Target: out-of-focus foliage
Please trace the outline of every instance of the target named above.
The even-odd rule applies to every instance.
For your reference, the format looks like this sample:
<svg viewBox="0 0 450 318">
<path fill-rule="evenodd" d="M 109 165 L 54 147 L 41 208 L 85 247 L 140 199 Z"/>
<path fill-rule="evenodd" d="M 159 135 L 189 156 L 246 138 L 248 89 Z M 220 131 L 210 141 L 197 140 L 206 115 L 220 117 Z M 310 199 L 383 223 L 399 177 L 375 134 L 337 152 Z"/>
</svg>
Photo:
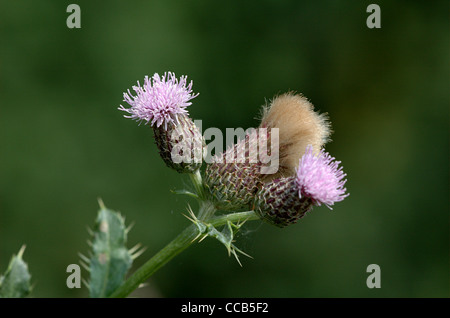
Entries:
<svg viewBox="0 0 450 318">
<path fill-rule="evenodd" d="M 118 213 L 108 209 L 102 203 L 98 213 L 93 233 L 92 244 L 92 256 L 89 261 L 89 270 L 90 274 L 89 289 L 89 293 L 90 297 L 108 297 L 122 284 L 126 275 L 132 264 L 132 256 L 127 247 L 127 231 L 124 218 Z"/>
<path fill-rule="evenodd" d="M 13 255 L 5 272 L 3 275 L 0 275 L 0 298 L 22 298 L 28 296 L 31 291 L 31 283 L 30 285 L 31 276 L 28 269 L 28 265 L 24 261 L 22 257 L 26 246 L 22 246 L 17 255 Z"/>
<path fill-rule="evenodd" d="M 216 240 L 208 239 L 189 248 L 156 273 L 136 295 L 171 297 L 441 297 L 449 296 L 449 1 L 376 1 L 381 9 L 381 29 L 368 29 L 366 25 L 368 1 L 98 1 L 75 1 L 81 8 L 81 29 L 66 28 L 67 7 L 72 1 L 1 1 L 0 12 L 0 268 L 7 268 L 9 257 L 23 244 L 27 244 L 27 260 L 36 281 L 33 291 L 35 297 L 87 297 L 87 288 L 67 289 L 67 265 L 78 262 L 78 252 L 86 251 L 86 228 L 96 216 L 98 196 L 136 225 L 128 238 L 148 248 L 134 263 L 131 272 L 178 234 L 189 222 L 184 216 L 186 199 L 169 191 L 183 188 L 185 179 L 161 162 L 149 128 L 124 118 L 118 109 L 125 91 L 155 72 L 174 71 L 177 76 L 185 74 L 194 81 L 194 91 L 200 93 L 189 108 L 192 118 L 202 120 L 202 128 L 255 127 L 261 106 L 277 94 L 292 90 L 306 95 L 318 110 L 329 114 L 334 132 L 326 150 L 341 161 L 348 178 L 347 187 L 350 196 L 330 210 L 321 206 L 297 223 L 282 230 L 261 222 L 248 222 L 235 244 L 254 259 L 243 258 L 241 268 Z M 378 264 L 381 269 L 381 289 L 367 289 L 367 265 Z"/>
</svg>

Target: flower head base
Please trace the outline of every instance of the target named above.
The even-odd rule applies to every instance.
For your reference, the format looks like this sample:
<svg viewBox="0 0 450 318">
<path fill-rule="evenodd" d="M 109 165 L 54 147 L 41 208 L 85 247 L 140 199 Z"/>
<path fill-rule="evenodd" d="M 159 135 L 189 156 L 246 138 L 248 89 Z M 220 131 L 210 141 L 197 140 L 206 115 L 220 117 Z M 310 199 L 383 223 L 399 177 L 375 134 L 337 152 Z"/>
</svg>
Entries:
<svg viewBox="0 0 450 318">
<path fill-rule="evenodd" d="M 183 114 L 178 116 L 176 122 L 169 123 L 166 130 L 162 126 L 158 127 L 153 126 L 153 130 L 156 144 L 158 148 L 161 157 L 167 166 L 175 170 L 180 173 L 193 173 L 201 167 L 206 150 L 206 147 L 204 139 L 199 129 L 189 116 Z"/>
<path fill-rule="evenodd" d="M 144 80 L 144 84 L 142 88 L 138 80 L 138 86 L 133 86 L 133 89 L 137 95 L 133 96 L 129 89 L 128 93 L 124 93 L 124 101 L 128 103 L 131 107 L 127 108 L 121 105 L 118 109 L 130 113 L 126 118 L 134 119 L 140 122 L 144 121 L 152 126 L 160 127 L 162 124 L 166 130 L 167 125 L 174 122 L 179 114 L 188 114 L 187 107 L 193 104 L 189 101 L 199 95 L 192 92 L 192 81 L 187 85 L 187 77 L 183 76 L 178 80 L 173 72 L 167 72 L 161 77 L 156 72 L 150 80 L 147 75 Z"/>
<path fill-rule="evenodd" d="M 216 207 L 220 209 L 240 209 L 249 205 L 261 185 L 260 176 L 261 162 L 257 161 L 252 161 L 250 149 L 254 149 L 258 146 L 259 135 L 258 131 L 254 130 L 246 135 L 245 138 L 232 145 L 224 152 L 213 157 L 213 162 L 207 165 L 205 172 L 205 184 L 213 197 Z"/>
<path fill-rule="evenodd" d="M 305 196 L 301 198 L 298 195 L 299 188 L 295 176 L 291 176 L 272 180 L 265 184 L 258 192 L 255 197 L 254 206 L 255 213 L 263 220 L 271 224 L 281 228 L 295 223 L 314 207 L 311 198 Z"/>
<path fill-rule="evenodd" d="M 346 190 L 344 186 L 347 180 L 343 178 L 347 175 L 343 172 L 342 167 L 339 167 L 340 161 L 334 161 L 335 158 L 332 157 L 322 149 L 319 154 L 315 155 L 312 146 L 309 145 L 299 163 L 296 179 L 299 187 L 299 197 L 302 198 L 303 196 L 310 197 L 316 205 L 326 204 L 331 209 L 331 205 L 342 200 L 350 194 L 345 194 Z"/>
</svg>

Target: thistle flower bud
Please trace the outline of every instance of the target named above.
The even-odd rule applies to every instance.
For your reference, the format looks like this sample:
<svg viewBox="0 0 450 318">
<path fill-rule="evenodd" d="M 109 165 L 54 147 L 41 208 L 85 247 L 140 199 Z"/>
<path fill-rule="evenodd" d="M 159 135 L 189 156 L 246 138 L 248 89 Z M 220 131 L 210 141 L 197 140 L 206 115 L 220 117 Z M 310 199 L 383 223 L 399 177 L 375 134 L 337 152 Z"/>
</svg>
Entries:
<svg viewBox="0 0 450 318">
<path fill-rule="evenodd" d="M 255 198 L 255 212 L 260 218 L 269 223 L 280 227 L 284 227 L 290 224 L 296 223 L 298 219 L 302 218 L 306 213 L 312 209 L 313 205 L 312 199 L 306 196 L 302 198 L 299 197 L 299 188 L 297 182 L 296 177 L 292 176 L 272 180 L 263 186 L 258 192 Z"/>
<path fill-rule="evenodd" d="M 275 128 L 279 128 L 279 169 L 277 173 L 273 175 L 267 175 L 265 180 L 279 178 L 285 176 L 289 176 L 294 174 L 300 158 L 304 153 L 307 145 L 311 145 L 316 152 L 319 151 L 328 140 L 331 132 L 329 123 L 326 116 L 318 113 L 314 111 L 314 106 L 302 95 L 295 95 L 291 93 L 286 93 L 273 99 L 270 105 L 263 107 L 260 127 Z"/>
<path fill-rule="evenodd" d="M 190 100 L 199 95 L 192 92 L 192 81 L 187 85 L 187 76 L 181 76 L 180 81 L 176 78 L 174 73 L 169 72 L 160 77 L 156 72 L 150 80 L 146 75 L 142 88 L 139 82 L 137 86 L 133 86 L 133 89 L 137 95 L 133 96 L 130 92 L 124 94 L 124 100 L 132 107 L 126 108 L 121 105 L 118 109 L 131 114 L 124 117 L 134 119 L 140 122 L 145 122 L 153 128 L 155 140 L 160 154 L 166 165 L 181 173 L 186 172 L 192 173 L 199 169 L 202 163 L 205 150 L 205 143 L 202 135 L 200 131 L 189 116 L 186 108 L 192 104 Z"/>
<path fill-rule="evenodd" d="M 205 172 L 205 183 L 215 199 L 217 207 L 223 209 L 238 209 L 247 206 L 254 198 L 254 196 L 262 184 L 260 180 L 260 170 L 262 165 L 260 161 L 253 156 L 258 146 L 258 130 L 253 130 L 235 144 L 230 147 L 224 152 L 213 157 L 211 163 L 207 165 Z"/>
<path fill-rule="evenodd" d="M 202 134 L 191 118 L 186 115 L 179 115 L 175 122 L 169 123 L 167 129 L 161 127 L 153 127 L 155 141 L 161 157 L 168 167 L 172 168 L 178 172 L 183 173 L 193 173 L 201 167 L 206 147 Z"/>
<path fill-rule="evenodd" d="M 346 180 L 344 180 L 345 174 L 339 164 L 341 164 L 322 149 L 317 155 L 314 154 L 312 146 L 308 144 L 305 153 L 299 161 L 296 175 L 273 180 L 265 184 L 257 194 L 255 200 L 255 212 L 264 220 L 276 226 L 283 227 L 295 223 L 316 205 L 324 204 L 331 209 L 331 205 L 342 200 L 349 195 L 344 187 Z"/>
</svg>

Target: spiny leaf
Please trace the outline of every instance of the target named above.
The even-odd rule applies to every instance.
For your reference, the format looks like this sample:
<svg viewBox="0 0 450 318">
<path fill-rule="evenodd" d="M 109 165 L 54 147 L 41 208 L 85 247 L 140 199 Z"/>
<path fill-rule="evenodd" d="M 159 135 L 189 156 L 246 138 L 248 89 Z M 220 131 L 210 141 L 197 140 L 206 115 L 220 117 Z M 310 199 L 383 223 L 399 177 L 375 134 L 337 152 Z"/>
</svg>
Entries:
<svg viewBox="0 0 450 318">
<path fill-rule="evenodd" d="M 22 257 L 26 246 L 22 246 L 17 255 L 13 255 L 6 271 L 4 275 L 0 277 L 0 298 L 22 298 L 27 296 L 31 291 L 30 281 L 31 277 L 29 273 L 27 264 L 23 261 Z"/>
<path fill-rule="evenodd" d="M 197 226 L 199 234 L 191 241 L 193 242 L 199 239 L 198 243 L 202 242 L 207 236 L 212 237 L 216 239 L 224 245 L 227 250 L 229 256 L 233 255 L 236 259 L 240 266 L 242 266 L 237 253 L 244 255 L 252 259 L 252 257 L 239 249 L 233 244 L 235 235 L 244 224 L 246 220 L 242 222 L 235 224 L 230 221 L 229 220 L 220 232 L 215 226 L 211 224 L 203 222 L 196 217 L 190 206 L 188 207 L 189 216 L 183 215 L 187 218 Z"/>
<path fill-rule="evenodd" d="M 101 297 L 108 297 L 118 287 L 123 283 L 125 276 L 132 264 L 132 256 L 126 247 L 127 239 L 127 231 L 124 219 L 119 213 L 106 208 L 102 201 L 99 201 L 100 205 L 100 209 L 93 232 L 92 247 L 93 252 L 90 261 L 90 281 L 89 283 L 90 297 L 94 298 Z"/>
</svg>

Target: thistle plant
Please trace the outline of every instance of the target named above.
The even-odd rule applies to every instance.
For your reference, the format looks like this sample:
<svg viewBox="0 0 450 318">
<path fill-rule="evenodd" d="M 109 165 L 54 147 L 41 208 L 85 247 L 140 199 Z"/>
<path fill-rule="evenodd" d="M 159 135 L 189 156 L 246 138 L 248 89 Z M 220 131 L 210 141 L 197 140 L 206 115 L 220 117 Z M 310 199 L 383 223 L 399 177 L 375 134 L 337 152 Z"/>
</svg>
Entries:
<svg viewBox="0 0 450 318">
<path fill-rule="evenodd" d="M 188 108 L 199 94 L 193 92 L 193 82 L 182 76 L 178 79 L 172 71 L 161 75 L 155 74 L 150 78 L 146 76 L 143 83 L 132 87 L 134 94 L 129 90 L 123 94 L 125 105 L 120 105 L 119 110 L 127 113 L 123 116 L 151 128 L 161 158 L 166 166 L 189 178 L 192 190 L 179 190 L 174 193 L 189 195 L 197 200 L 199 206 L 194 209 L 188 205 L 184 216 L 191 222 L 181 233 L 130 275 L 128 273 L 134 259 L 144 252 L 139 244 L 129 250 L 127 246 L 127 235 L 129 231 L 121 214 L 109 209 L 100 200 L 100 207 L 94 227 L 91 231 L 90 251 L 87 256 L 80 254 L 80 262 L 90 274 L 90 279 L 84 283 L 89 289 L 91 297 L 126 297 L 168 262 L 195 242 L 200 242 L 210 236 L 223 244 L 229 255 L 233 255 L 241 266 L 240 255 L 250 256 L 236 246 L 236 233 L 249 221 L 263 221 L 281 228 L 296 223 L 316 206 L 324 205 L 331 209 L 334 204 L 343 200 L 349 195 L 345 189 L 346 176 L 339 162 L 323 149 L 331 133 L 331 126 L 326 115 L 317 113 L 312 105 L 303 95 L 288 93 L 275 97 L 269 104 L 262 107 L 260 124 L 257 130 L 249 130 L 244 137 L 228 147 L 224 152 L 216 154 L 210 161 L 206 160 L 206 145 L 201 132 L 190 116 Z M 25 297 L 29 292 L 30 276 L 22 259 L 23 249 L 13 260 L 0 281 L 0 295 Z M 275 156 L 277 170 L 269 169 L 266 158 Z"/>
</svg>

